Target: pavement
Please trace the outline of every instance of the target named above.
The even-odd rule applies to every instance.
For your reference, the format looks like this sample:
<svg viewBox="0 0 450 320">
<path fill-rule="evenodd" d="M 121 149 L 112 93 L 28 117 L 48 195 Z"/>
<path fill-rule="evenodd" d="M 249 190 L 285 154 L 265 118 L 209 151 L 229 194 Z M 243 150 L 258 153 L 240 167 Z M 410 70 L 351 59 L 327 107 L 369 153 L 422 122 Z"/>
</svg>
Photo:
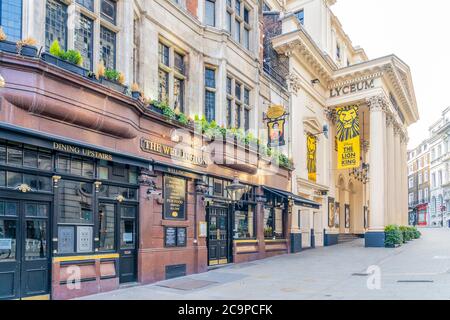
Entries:
<svg viewBox="0 0 450 320">
<path fill-rule="evenodd" d="M 201 274 L 163 281 L 153 284 L 123 288 L 110 292 L 84 297 L 85 300 L 127 300 L 131 299 L 158 300 L 258 300 L 262 299 L 277 300 L 399 300 L 408 299 L 417 300 L 450 300 L 450 229 L 420 229 L 424 237 L 395 249 L 373 248 L 364 248 L 364 239 L 359 239 L 349 243 L 329 247 L 306 250 L 298 254 L 285 255 L 243 264 L 234 264 Z"/>
</svg>

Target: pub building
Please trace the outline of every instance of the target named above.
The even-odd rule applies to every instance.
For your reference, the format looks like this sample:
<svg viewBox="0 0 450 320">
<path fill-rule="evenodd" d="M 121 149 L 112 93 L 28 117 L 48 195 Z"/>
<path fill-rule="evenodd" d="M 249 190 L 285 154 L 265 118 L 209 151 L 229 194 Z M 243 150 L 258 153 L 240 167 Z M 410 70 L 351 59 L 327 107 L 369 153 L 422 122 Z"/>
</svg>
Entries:
<svg viewBox="0 0 450 320">
<path fill-rule="evenodd" d="M 150 283 L 179 276 L 203 272 L 214 266 L 249 261 L 291 252 L 290 230 L 292 205 L 311 204 L 306 200 L 289 192 L 291 168 L 276 167 L 272 161 L 233 141 L 207 141 L 190 126 L 184 126 L 149 110 L 141 101 L 37 59 L 2 53 L 0 57 L 0 69 L 6 85 L 0 89 L 0 299 L 68 299 L 115 289 L 125 283 Z"/>
</svg>

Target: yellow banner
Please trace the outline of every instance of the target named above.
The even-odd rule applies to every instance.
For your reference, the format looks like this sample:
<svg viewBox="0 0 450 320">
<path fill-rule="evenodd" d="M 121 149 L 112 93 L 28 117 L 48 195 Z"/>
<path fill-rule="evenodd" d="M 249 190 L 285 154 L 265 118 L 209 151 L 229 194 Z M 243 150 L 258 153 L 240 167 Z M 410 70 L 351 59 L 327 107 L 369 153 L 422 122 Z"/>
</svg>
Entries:
<svg viewBox="0 0 450 320">
<path fill-rule="evenodd" d="M 308 176 L 308 180 L 316 182 L 317 180 L 317 137 L 309 134 L 307 136 L 307 162 Z"/>
<path fill-rule="evenodd" d="M 359 123 L 358 106 L 348 106 L 336 109 L 337 115 L 337 125 L 336 123 L 337 133 L 336 137 L 337 143 L 337 152 L 338 156 L 337 167 L 339 170 L 344 169 L 352 169 L 360 166 L 360 130 Z"/>
</svg>

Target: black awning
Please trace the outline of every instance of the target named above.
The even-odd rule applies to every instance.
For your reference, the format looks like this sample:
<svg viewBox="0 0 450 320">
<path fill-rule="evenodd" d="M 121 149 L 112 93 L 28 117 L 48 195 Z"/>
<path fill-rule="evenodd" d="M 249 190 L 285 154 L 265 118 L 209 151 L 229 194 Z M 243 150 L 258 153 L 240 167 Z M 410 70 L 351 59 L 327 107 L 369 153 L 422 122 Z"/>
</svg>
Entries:
<svg viewBox="0 0 450 320">
<path fill-rule="evenodd" d="M 311 200 L 302 197 L 294 194 L 290 192 L 277 189 L 263 186 L 263 189 L 278 196 L 288 199 L 292 199 L 296 205 L 316 209 L 320 209 L 320 204 Z"/>
</svg>

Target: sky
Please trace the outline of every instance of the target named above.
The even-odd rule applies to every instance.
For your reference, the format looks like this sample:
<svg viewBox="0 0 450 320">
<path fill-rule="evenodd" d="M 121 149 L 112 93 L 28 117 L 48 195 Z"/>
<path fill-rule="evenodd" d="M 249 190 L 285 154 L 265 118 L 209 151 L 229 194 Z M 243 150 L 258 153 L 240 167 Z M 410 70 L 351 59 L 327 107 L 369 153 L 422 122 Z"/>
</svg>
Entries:
<svg viewBox="0 0 450 320">
<path fill-rule="evenodd" d="M 450 43 L 448 35 L 450 28 L 450 19 L 448 15 L 450 11 L 450 0 L 429 0 L 425 1 L 411 0 L 337 0 L 332 10 L 342 23 L 344 30 L 350 38 L 354 46 L 358 45 L 364 48 L 370 60 L 375 58 L 393 53 L 410 66 L 412 74 L 420 118 L 417 123 L 409 127 L 409 148 L 414 148 L 424 139 L 429 136 L 428 129 L 441 115 L 443 110 L 450 105 L 450 83 L 449 79 L 450 69 Z"/>
</svg>

